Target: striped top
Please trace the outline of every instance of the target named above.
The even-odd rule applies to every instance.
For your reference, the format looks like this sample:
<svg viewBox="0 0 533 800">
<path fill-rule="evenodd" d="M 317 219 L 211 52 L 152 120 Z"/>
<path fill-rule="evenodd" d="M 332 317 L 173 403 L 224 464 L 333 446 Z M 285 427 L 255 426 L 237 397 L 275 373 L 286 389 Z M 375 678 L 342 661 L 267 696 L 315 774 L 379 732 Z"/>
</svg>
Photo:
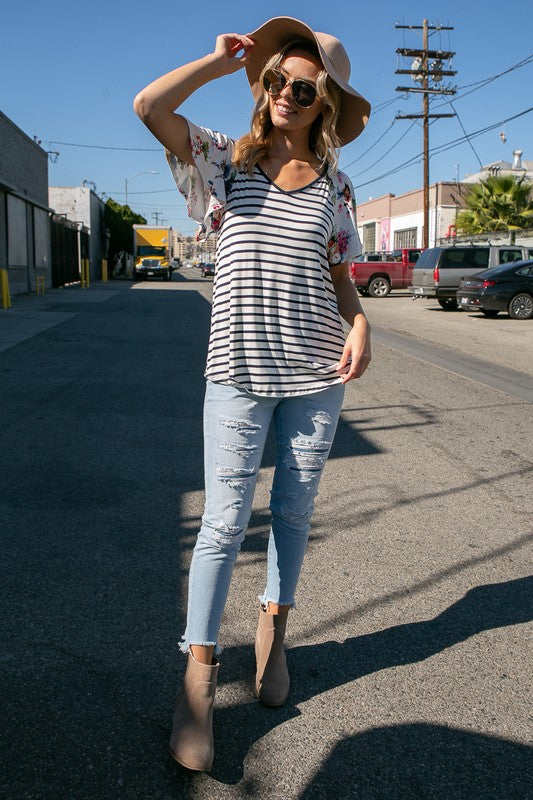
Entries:
<svg viewBox="0 0 533 800">
<path fill-rule="evenodd" d="M 326 171 L 306 186 L 292 191 L 282 190 L 257 166 L 251 176 L 231 165 L 234 141 L 223 135 L 189 123 L 194 166 L 184 164 L 167 150 L 167 158 L 179 189 L 187 198 L 189 215 L 202 224 L 201 237 L 218 230 L 210 335 L 205 376 L 212 381 L 236 385 L 252 393 L 265 396 L 294 396 L 320 391 L 341 380 L 334 367 L 342 355 L 345 338 L 328 265 L 352 260 L 360 253 L 350 181 L 344 174 Z"/>
</svg>

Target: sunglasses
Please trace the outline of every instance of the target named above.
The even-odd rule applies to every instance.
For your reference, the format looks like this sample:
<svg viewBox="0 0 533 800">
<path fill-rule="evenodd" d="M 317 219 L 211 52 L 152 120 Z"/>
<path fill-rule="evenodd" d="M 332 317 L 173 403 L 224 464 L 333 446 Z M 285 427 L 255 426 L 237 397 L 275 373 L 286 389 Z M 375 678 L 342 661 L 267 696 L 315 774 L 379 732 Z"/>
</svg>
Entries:
<svg viewBox="0 0 533 800">
<path fill-rule="evenodd" d="M 279 95 L 286 85 L 290 85 L 293 99 L 301 107 L 306 108 L 311 106 L 315 101 L 317 97 L 317 93 L 316 86 L 310 82 L 302 79 L 289 79 L 281 72 L 272 69 L 267 71 L 263 77 L 263 85 L 266 91 L 271 95 Z"/>
</svg>

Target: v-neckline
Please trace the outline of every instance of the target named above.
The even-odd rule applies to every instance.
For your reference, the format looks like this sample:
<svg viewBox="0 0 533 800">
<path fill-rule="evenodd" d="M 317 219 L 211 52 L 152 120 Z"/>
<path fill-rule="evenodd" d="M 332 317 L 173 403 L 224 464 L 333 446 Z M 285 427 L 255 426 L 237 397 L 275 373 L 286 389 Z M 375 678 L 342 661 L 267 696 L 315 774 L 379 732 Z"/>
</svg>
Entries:
<svg viewBox="0 0 533 800">
<path fill-rule="evenodd" d="M 302 191 L 311 187 L 324 176 L 326 169 L 325 167 L 320 174 L 314 179 L 309 183 L 301 187 L 291 190 L 286 190 L 281 187 L 273 180 L 269 177 L 259 164 L 256 164 L 256 167 L 261 174 L 265 177 L 267 181 L 282 193 L 285 194 L 293 194 Z"/>
</svg>

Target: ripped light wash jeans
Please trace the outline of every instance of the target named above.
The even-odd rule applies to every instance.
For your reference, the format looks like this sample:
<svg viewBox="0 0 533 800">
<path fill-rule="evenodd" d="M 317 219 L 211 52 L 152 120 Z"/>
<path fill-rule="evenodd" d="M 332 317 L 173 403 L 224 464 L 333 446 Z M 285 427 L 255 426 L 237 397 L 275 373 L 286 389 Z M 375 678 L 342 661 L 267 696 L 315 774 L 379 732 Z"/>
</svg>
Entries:
<svg viewBox="0 0 533 800">
<path fill-rule="evenodd" d="M 215 645 L 217 653 L 219 630 L 235 561 L 248 526 L 259 468 L 270 423 L 274 421 L 276 444 L 276 462 L 270 502 L 271 528 L 268 546 L 266 589 L 259 599 L 264 604 L 269 602 L 292 606 L 309 533 L 311 517 L 322 471 L 330 451 L 338 421 L 344 395 L 344 385 L 336 384 L 322 391 L 302 396 L 274 397 L 259 396 L 233 386 L 207 381 L 204 411 L 205 508 L 190 567 L 187 627 L 180 647 L 186 653 L 190 645 Z"/>
</svg>

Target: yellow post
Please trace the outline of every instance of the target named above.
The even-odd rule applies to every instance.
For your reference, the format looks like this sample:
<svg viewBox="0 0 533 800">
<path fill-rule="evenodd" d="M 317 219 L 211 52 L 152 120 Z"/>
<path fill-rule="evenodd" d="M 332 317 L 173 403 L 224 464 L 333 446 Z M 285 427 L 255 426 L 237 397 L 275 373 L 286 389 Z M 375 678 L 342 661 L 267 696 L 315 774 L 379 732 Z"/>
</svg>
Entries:
<svg viewBox="0 0 533 800">
<path fill-rule="evenodd" d="M 102 263 L 102 282 L 108 282 L 108 269 L 107 260 L 103 258 Z"/>
<path fill-rule="evenodd" d="M 0 269 L 0 279 L 1 301 L 1 305 L 3 309 L 11 308 L 11 301 L 9 289 L 8 273 L 6 269 Z"/>
<path fill-rule="evenodd" d="M 37 274 L 36 277 L 36 294 L 38 295 L 40 294 L 44 295 L 45 293 L 45 276 L 42 274 Z"/>
<path fill-rule="evenodd" d="M 90 286 L 89 259 L 82 259 L 81 266 L 81 284 L 82 288 L 89 288 Z"/>
</svg>

